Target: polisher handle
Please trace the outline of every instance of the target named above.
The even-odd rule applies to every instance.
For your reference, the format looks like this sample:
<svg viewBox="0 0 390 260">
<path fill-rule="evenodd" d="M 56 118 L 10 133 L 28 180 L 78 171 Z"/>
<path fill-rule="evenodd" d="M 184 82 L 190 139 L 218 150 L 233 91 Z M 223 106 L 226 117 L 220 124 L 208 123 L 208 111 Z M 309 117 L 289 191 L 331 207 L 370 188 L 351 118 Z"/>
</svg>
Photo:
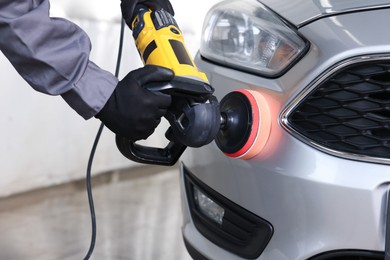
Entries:
<svg viewBox="0 0 390 260">
<path fill-rule="evenodd" d="M 177 142 L 169 142 L 167 146 L 163 148 L 151 147 L 140 145 L 135 143 L 131 141 L 127 138 L 116 135 L 116 143 L 119 150 L 125 157 L 133 161 L 145 164 L 150 164 L 167 166 L 171 166 L 175 164 L 183 153 L 187 146 Z"/>
</svg>

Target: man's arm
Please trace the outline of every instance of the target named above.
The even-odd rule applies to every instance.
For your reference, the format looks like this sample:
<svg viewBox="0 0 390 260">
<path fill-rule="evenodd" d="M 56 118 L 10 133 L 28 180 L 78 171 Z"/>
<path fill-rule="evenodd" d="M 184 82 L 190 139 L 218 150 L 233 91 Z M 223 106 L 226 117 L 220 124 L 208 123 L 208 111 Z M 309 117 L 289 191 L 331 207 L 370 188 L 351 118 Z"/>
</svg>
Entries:
<svg viewBox="0 0 390 260">
<path fill-rule="evenodd" d="M 9 60 L 18 72 L 35 90 L 51 95 L 61 95 L 68 104 L 85 119 L 89 119 L 102 109 L 117 85 L 118 81 L 112 74 L 100 68 L 89 60 L 91 45 L 88 37 L 85 32 L 76 25 L 67 20 L 49 17 L 49 0 L 0 0 L 0 49 Z"/>
</svg>

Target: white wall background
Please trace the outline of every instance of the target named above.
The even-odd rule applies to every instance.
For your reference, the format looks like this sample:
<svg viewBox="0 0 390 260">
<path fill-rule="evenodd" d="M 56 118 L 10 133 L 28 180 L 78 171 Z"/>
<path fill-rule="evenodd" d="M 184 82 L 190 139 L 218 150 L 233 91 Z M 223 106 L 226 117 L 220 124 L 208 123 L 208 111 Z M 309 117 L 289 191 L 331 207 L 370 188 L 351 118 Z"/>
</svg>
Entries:
<svg viewBox="0 0 390 260">
<path fill-rule="evenodd" d="M 32 189 L 61 183 L 76 179 L 84 178 L 90 150 L 100 122 L 94 118 L 86 121 L 79 116 L 59 97 L 48 96 L 34 91 L 16 72 L 5 57 L 0 53 L 0 72 L 2 92 L 0 99 L 1 122 L 0 127 L 0 197 Z M 119 38 L 120 15 L 119 0 L 51 0 L 51 12 L 52 16 L 64 17 L 74 22 L 84 29 L 91 38 L 92 46 L 91 60 L 101 67 L 114 73 L 116 63 Z M 203 20 L 209 8 L 219 0 L 185 1 L 171 0 L 176 13 L 175 17 L 184 34 L 187 47 L 193 55 L 198 48 Z M 93 174 L 136 165 L 122 156 L 116 148 L 114 136 L 109 130 L 105 129 L 97 150 L 93 167 Z M 126 29 L 126 34 L 120 74 L 120 79 L 129 71 L 142 65 L 132 39 L 130 32 Z M 156 133 L 149 139 L 149 143 L 155 145 L 164 144 L 160 137 L 164 137 L 165 127 L 160 127 Z"/>
</svg>

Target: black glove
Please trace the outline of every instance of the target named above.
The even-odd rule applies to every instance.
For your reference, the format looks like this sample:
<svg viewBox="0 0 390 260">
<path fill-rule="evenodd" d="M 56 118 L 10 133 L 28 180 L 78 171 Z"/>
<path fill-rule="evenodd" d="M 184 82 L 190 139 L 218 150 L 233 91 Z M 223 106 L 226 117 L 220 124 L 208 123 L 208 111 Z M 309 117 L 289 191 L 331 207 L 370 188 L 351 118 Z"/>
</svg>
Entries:
<svg viewBox="0 0 390 260">
<path fill-rule="evenodd" d="M 161 8 L 168 12 L 173 16 L 174 15 L 174 11 L 171 4 L 168 0 L 121 0 L 121 5 L 122 15 L 127 25 L 131 28 L 131 24 L 136 14 L 133 13 L 134 9 L 137 4 L 140 4 L 148 6 L 151 10 L 157 10 Z"/>
<path fill-rule="evenodd" d="M 145 67 L 132 71 L 119 82 L 113 93 L 103 108 L 95 117 L 100 119 L 110 130 L 119 135 L 128 138 L 132 141 L 136 141 L 141 139 L 145 139 L 152 134 L 160 122 L 162 116 L 164 116 L 171 102 L 171 96 L 164 94 L 152 92 L 144 88 L 148 83 L 157 82 L 162 84 L 173 79 L 174 73 L 170 70 L 162 67 L 150 65 L 146 65 Z"/>
</svg>

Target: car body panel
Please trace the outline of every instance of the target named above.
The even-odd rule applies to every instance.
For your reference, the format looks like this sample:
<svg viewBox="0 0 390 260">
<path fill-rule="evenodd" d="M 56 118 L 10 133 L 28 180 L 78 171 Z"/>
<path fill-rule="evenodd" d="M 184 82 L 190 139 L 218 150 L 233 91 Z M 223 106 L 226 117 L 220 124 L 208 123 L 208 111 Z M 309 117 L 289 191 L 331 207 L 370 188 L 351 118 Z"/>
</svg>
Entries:
<svg viewBox="0 0 390 260">
<path fill-rule="evenodd" d="M 313 21 L 329 15 L 337 15 L 342 13 L 351 12 L 362 10 L 375 9 L 390 6 L 389 0 L 375 0 L 371 1 L 361 0 L 345 0 L 341 1 L 335 0 L 314 0 L 310 1 L 300 0 L 294 1 L 276 0 L 262 0 L 261 2 L 298 27 L 302 26 Z"/>
<path fill-rule="evenodd" d="M 322 152 L 302 142 L 289 133 L 281 124 L 280 117 L 286 107 L 307 88 L 317 80 L 331 67 L 353 57 L 377 54 L 390 53 L 390 35 L 377 32 L 386 31 L 390 20 L 390 9 L 372 11 L 356 12 L 343 15 L 326 17 L 302 27 L 298 30 L 310 43 L 310 50 L 301 60 L 281 77 L 274 79 L 268 79 L 214 64 L 197 56 L 196 61 L 199 68 L 207 73 L 211 84 L 216 90 L 216 95 L 219 99 L 235 89 L 253 89 L 265 94 L 270 104 L 273 121 L 271 134 L 264 150 L 255 158 L 247 161 L 227 158 L 217 147 L 214 142 L 207 146 L 197 149 L 188 149 L 183 157 L 183 162 L 196 177 L 227 198 L 255 214 L 271 222 L 274 228 L 273 237 L 259 259 L 306 259 L 322 252 L 340 249 L 361 249 L 377 251 L 384 251 L 385 202 L 390 178 L 390 168 L 384 164 L 369 163 L 341 158 Z M 194 226 L 188 211 L 188 206 L 185 199 L 183 205 L 184 218 L 183 235 L 190 243 L 207 257 L 214 259 L 237 259 L 237 257 L 204 239 Z"/>
</svg>

